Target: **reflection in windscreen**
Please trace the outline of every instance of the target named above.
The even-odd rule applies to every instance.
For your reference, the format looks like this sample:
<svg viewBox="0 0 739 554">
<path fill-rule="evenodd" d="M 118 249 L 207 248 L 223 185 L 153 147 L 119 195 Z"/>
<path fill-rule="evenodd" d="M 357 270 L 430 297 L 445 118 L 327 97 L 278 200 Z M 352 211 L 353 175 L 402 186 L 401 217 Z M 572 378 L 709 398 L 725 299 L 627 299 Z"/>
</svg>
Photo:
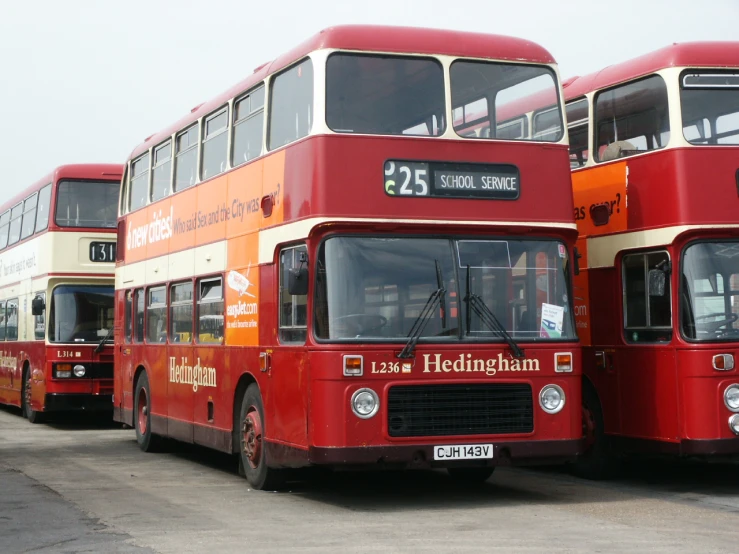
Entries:
<svg viewBox="0 0 739 554">
<path fill-rule="evenodd" d="M 446 293 L 440 306 L 429 320 L 421 337 L 454 340 L 464 337 L 498 341 L 502 338 L 483 324 L 475 313 L 470 314 L 468 327 L 465 299 L 468 290 L 482 299 L 515 340 L 575 338 L 568 295 L 567 254 L 563 244 L 553 241 L 517 240 L 462 240 L 405 238 L 333 237 L 324 242 L 319 252 L 315 306 L 316 337 L 323 339 L 405 339 L 429 298 L 438 288 L 436 265 L 438 261 Z"/>
<path fill-rule="evenodd" d="M 468 61 L 455 61 L 450 68 L 454 129 L 461 137 L 476 138 L 490 138 L 502 140 L 527 140 L 556 142 L 562 138 L 561 106 L 558 99 L 555 75 L 549 68 L 537 66 Z"/>
<path fill-rule="evenodd" d="M 326 69 L 326 120 L 329 127 L 336 132 L 369 134 L 439 136 L 444 132 L 444 81 L 442 67 L 437 61 L 425 58 L 378 55 L 363 55 L 336 53 L 328 58 Z"/>
<path fill-rule="evenodd" d="M 681 320 L 683 333 L 688 339 L 703 340 L 736 340 L 739 335 L 739 254 L 739 243 L 735 242 L 695 243 L 687 247 L 683 259 L 681 293 Z"/>
<path fill-rule="evenodd" d="M 684 138 L 693 144 L 706 145 L 739 145 L 739 73 L 719 73 L 712 71 L 708 73 L 689 73 L 682 76 L 681 97 Z"/>
<path fill-rule="evenodd" d="M 113 181 L 92 182 L 88 181 L 64 181 L 58 185 L 55 219 L 57 225 L 64 227 L 115 228 L 117 222 L 117 207 L 119 187 L 119 182 Z"/>
<path fill-rule="evenodd" d="M 53 291 L 49 308 L 49 317 L 48 330 L 50 342 L 100 342 L 107 334 L 109 329 L 113 324 L 114 291 L 112 286 L 63 285 L 56 287 Z"/>
</svg>

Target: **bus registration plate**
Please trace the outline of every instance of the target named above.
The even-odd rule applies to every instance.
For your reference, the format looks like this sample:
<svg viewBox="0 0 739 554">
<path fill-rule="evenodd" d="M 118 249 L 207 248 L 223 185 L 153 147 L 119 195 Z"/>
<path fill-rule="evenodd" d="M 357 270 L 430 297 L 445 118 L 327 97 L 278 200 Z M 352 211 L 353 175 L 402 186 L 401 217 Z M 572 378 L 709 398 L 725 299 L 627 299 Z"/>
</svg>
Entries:
<svg viewBox="0 0 739 554">
<path fill-rule="evenodd" d="M 448 445 L 434 446 L 434 460 L 457 460 L 480 459 L 489 459 L 493 458 L 493 444 L 478 444 L 476 445 Z"/>
</svg>

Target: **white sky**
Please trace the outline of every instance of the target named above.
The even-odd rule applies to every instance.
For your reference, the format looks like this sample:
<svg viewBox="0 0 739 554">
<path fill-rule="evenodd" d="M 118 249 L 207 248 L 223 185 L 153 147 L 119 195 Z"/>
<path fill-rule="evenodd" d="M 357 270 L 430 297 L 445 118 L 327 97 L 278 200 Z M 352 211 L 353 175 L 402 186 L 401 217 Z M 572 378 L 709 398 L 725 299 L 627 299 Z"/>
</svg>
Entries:
<svg viewBox="0 0 739 554">
<path fill-rule="evenodd" d="M 0 104 L 4 118 L 0 136 L 0 204 L 60 164 L 80 162 L 124 162 L 130 151 L 146 137 L 183 116 L 188 110 L 248 76 L 254 68 L 286 51 L 326 27 L 337 24 L 364 23 L 419 26 L 512 35 L 532 40 L 547 48 L 559 63 L 562 76 L 582 75 L 675 42 L 702 40 L 738 40 L 739 0 L 457 0 L 442 2 L 438 0 L 275 0 L 263 2 L 245 0 L 0 0 Z"/>
</svg>

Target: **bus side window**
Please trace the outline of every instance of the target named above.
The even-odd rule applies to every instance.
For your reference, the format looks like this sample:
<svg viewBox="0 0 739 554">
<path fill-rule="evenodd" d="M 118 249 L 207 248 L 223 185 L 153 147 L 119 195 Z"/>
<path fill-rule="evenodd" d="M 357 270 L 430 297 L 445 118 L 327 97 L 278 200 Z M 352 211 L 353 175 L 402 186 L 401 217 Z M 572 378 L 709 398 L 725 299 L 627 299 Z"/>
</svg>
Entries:
<svg viewBox="0 0 739 554">
<path fill-rule="evenodd" d="M 9 230 L 10 215 L 10 211 L 7 211 L 0 216 L 0 249 L 4 249 L 8 244 Z"/>
<path fill-rule="evenodd" d="M 161 286 L 148 289 L 148 298 L 146 336 L 148 343 L 166 343 L 167 335 L 167 316 L 166 287 Z"/>
<path fill-rule="evenodd" d="M 38 204 L 36 213 L 35 232 L 39 232 L 47 229 L 48 225 L 50 209 L 51 187 L 51 183 L 42 188 L 39 194 Z"/>
<path fill-rule="evenodd" d="M 0 301 L 0 340 L 6 340 L 6 301 Z"/>
<path fill-rule="evenodd" d="M 154 154 L 152 176 L 152 185 L 151 200 L 154 202 L 169 195 L 170 191 L 172 156 L 172 145 L 171 139 L 166 141 L 159 146 L 155 147 Z"/>
<path fill-rule="evenodd" d="M 269 149 L 273 150 L 297 140 L 309 134 L 312 122 L 313 100 L 313 68 L 311 59 L 307 59 L 274 77 L 272 83 L 268 141 Z"/>
<path fill-rule="evenodd" d="M 135 327 L 134 338 L 134 343 L 142 343 L 144 340 L 144 316 L 145 298 L 143 289 L 137 289 L 135 292 L 135 316 L 134 323 Z"/>
<path fill-rule="evenodd" d="M 669 261 L 668 255 L 665 251 L 624 255 L 622 262 L 624 300 L 624 332 L 627 342 L 665 342 L 671 340 L 672 335 L 671 324 L 671 305 L 670 278 L 669 273 L 665 275 L 663 290 L 650 290 L 651 270 L 662 271 Z"/>
<path fill-rule="evenodd" d="M 132 338 L 133 324 L 132 316 L 133 304 L 133 293 L 131 290 L 127 290 L 125 294 L 124 323 L 124 340 L 126 343 L 130 343 Z"/>
<path fill-rule="evenodd" d="M 132 162 L 132 167 L 130 179 L 130 193 L 129 210 L 134 211 L 146 205 L 149 194 L 149 180 L 150 171 L 149 156 L 148 152 Z"/>
<path fill-rule="evenodd" d="M 192 342 L 192 323 L 193 301 L 193 285 L 191 281 L 183 283 L 173 284 L 170 289 L 170 338 L 171 342 L 188 343 Z"/>
<path fill-rule="evenodd" d="M 261 86 L 246 96 L 236 101 L 234 106 L 233 123 L 232 157 L 231 166 L 235 167 L 257 157 L 261 154 L 264 119 L 264 99 L 265 93 L 264 86 Z"/>
<path fill-rule="evenodd" d="M 228 108 L 227 106 L 215 114 L 207 117 L 203 123 L 202 142 L 201 180 L 205 180 L 224 172 L 227 168 L 228 140 Z"/>
<path fill-rule="evenodd" d="M 224 339 L 224 307 L 222 281 L 222 277 L 202 279 L 198 281 L 198 302 L 197 307 L 198 329 L 197 343 L 222 344 Z"/>
<path fill-rule="evenodd" d="M 307 255 L 307 249 L 305 245 L 284 249 L 280 255 L 280 277 L 279 290 L 280 298 L 279 302 L 280 308 L 279 322 L 280 332 L 280 340 L 284 342 L 300 343 L 305 342 L 307 335 L 307 295 L 291 295 L 288 290 L 289 269 L 299 268 L 301 264 L 301 254 Z"/>
<path fill-rule="evenodd" d="M 15 341 L 18 337 L 18 299 L 14 299 L 6 301 L 6 330 L 5 339 Z"/>
</svg>

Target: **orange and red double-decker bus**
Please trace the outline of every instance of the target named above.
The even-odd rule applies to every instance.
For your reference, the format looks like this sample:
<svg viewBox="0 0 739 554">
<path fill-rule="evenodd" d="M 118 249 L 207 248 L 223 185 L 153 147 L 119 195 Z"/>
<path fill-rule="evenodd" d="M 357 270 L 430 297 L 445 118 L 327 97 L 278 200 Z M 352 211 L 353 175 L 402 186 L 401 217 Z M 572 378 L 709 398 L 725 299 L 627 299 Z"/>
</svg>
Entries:
<svg viewBox="0 0 739 554">
<path fill-rule="evenodd" d="M 608 472 L 617 453 L 628 452 L 667 453 L 684 456 L 739 455 L 739 377 L 735 363 L 739 341 L 739 223 L 739 42 L 677 44 L 565 83 L 575 205 L 583 270 L 575 282 L 575 315 L 584 350 L 584 409 L 589 448 L 578 464 L 582 473 L 596 477 Z"/>
<path fill-rule="evenodd" d="M 528 41 L 498 36 L 408 28 L 350 26 L 327 29 L 145 141 L 131 153 L 121 191 L 116 278 L 116 368 L 114 418 L 135 427 L 140 448 L 151 451 L 164 436 L 238 454 L 243 472 L 255 488 L 279 487 L 287 468 L 312 465 L 367 467 L 442 467 L 463 479 L 487 479 L 497 464 L 540 462 L 573 458 L 581 444 L 579 349 L 573 320 L 570 261 L 576 235 L 561 95 L 556 65 L 549 52 Z M 538 92 L 555 111 L 556 131 L 548 137 L 512 136 L 513 105 Z"/>
<path fill-rule="evenodd" d="M 117 205 L 123 166 L 119 164 L 62 165 L 0 207 L 0 403 L 21 407 L 24 415 L 32 422 L 39 422 L 48 412 L 83 410 L 112 410 L 113 378 L 113 354 L 112 349 Z"/>
</svg>

